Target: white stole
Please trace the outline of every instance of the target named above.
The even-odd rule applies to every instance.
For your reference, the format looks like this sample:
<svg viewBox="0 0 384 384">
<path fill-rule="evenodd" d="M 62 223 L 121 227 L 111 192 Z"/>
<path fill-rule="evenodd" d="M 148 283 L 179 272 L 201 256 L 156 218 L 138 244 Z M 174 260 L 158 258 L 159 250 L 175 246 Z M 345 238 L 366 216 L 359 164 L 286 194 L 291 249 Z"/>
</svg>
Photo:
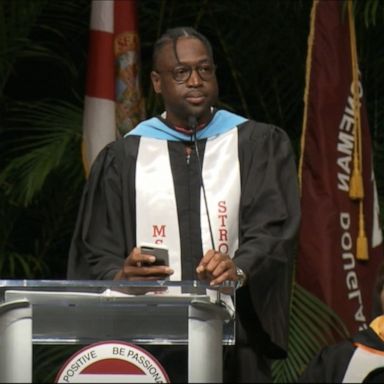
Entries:
<svg viewBox="0 0 384 384">
<path fill-rule="evenodd" d="M 137 226 L 136 233 L 137 247 L 142 242 L 160 243 L 169 247 L 170 265 L 175 271 L 170 280 L 181 280 L 181 270 L 180 237 L 176 201 L 168 151 L 168 141 L 142 137 L 140 141 L 136 169 L 136 220 Z M 202 172 L 215 245 L 215 249 L 233 257 L 238 245 L 238 233 L 240 194 L 240 169 L 238 157 L 238 145 L 237 128 L 207 140 L 204 156 Z M 201 224 L 203 251 L 205 253 L 212 248 L 207 213 L 205 207 L 203 192 L 201 190 Z"/>
<path fill-rule="evenodd" d="M 365 377 L 372 371 L 376 369 L 384 366 L 384 352 L 367 347 L 358 345 L 350 361 L 344 377 L 342 383 L 362 383 Z"/>
</svg>

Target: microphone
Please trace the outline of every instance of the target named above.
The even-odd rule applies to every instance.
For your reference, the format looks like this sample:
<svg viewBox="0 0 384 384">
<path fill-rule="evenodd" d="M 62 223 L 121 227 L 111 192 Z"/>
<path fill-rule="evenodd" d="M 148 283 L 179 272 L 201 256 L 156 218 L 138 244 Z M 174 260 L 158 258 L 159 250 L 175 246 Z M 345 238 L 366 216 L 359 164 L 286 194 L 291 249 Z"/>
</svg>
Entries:
<svg viewBox="0 0 384 384">
<path fill-rule="evenodd" d="M 203 177 L 202 168 L 202 164 L 197 143 L 197 119 L 195 115 L 192 115 L 188 117 L 188 126 L 192 132 L 193 136 L 194 146 L 196 154 L 199 170 L 200 182 L 203 193 L 204 203 L 207 215 L 208 224 L 210 235 L 212 249 L 215 250 L 215 246 L 213 234 L 210 217 L 207 200 Z"/>
</svg>

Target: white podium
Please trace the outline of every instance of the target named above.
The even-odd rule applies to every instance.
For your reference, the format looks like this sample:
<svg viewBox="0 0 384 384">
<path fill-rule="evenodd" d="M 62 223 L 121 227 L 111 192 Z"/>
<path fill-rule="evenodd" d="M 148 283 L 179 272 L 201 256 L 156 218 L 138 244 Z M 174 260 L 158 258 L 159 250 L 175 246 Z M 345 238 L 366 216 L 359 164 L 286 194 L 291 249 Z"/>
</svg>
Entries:
<svg viewBox="0 0 384 384">
<path fill-rule="evenodd" d="M 188 344 L 188 382 L 222 382 L 222 346 L 235 343 L 234 317 L 234 285 L 230 283 L 214 288 L 204 283 L 193 281 L 174 282 L 168 281 L 146 282 L 98 281 L 0 280 L 0 382 L 11 383 L 15 382 L 32 383 L 32 344 L 87 344 L 108 340 L 120 340 L 138 344 Z"/>
</svg>

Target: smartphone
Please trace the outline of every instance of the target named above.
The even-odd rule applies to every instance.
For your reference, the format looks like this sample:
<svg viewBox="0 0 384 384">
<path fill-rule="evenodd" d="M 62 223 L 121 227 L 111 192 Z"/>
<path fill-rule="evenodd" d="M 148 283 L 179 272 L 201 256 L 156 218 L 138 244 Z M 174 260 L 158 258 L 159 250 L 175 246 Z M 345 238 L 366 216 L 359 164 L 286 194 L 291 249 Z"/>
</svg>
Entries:
<svg viewBox="0 0 384 384">
<path fill-rule="evenodd" d="M 161 244 L 141 243 L 140 246 L 141 253 L 155 256 L 156 258 L 155 262 L 149 265 L 158 266 L 168 266 L 169 264 L 169 255 L 168 248 L 165 246 Z"/>
</svg>

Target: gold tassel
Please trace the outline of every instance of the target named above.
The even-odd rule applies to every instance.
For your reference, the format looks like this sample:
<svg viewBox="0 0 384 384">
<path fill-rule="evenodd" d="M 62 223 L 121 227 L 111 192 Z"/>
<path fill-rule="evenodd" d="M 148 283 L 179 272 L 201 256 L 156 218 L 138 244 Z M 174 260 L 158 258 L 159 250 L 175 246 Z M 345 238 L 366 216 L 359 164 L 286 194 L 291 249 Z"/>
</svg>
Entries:
<svg viewBox="0 0 384 384">
<path fill-rule="evenodd" d="M 364 223 L 364 213 L 363 215 L 362 209 L 360 209 L 359 220 L 359 234 L 357 239 L 356 252 L 356 259 L 359 260 L 365 260 L 365 261 L 369 259 L 368 250 L 368 243 L 367 238 L 365 234 Z M 360 203 L 361 208 L 362 207 L 362 203 Z"/>
<path fill-rule="evenodd" d="M 360 234 L 360 232 L 357 241 L 357 246 L 356 259 L 359 260 L 367 260 L 369 259 L 368 254 L 368 244 L 367 239 L 364 233 Z"/>
<path fill-rule="evenodd" d="M 364 196 L 364 192 L 362 176 L 360 171 L 355 166 L 350 180 L 349 193 L 349 197 L 354 200 L 358 200 L 363 198 Z"/>
<path fill-rule="evenodd" d="M 356 48 L 356 40 L 354 22 L 352 8 L 352 4 L 348 2 L 348 11 L 350 31 L 351 57 L 352 69 L 353 91 L 353 104 L 354 128 L 354 136 L 355 142 L 353 156 L 353 171 L 350 179 L 349 192 L 349 197 L 353 200 L 361 200 L 364 196 L 363 181 L 361 173 L 362 167 L 362 150 L 360 109 L 361 107 L 359 99 L 359 93 L 358 86 L 359 82 L 357 53 Z"/>
</svg>

